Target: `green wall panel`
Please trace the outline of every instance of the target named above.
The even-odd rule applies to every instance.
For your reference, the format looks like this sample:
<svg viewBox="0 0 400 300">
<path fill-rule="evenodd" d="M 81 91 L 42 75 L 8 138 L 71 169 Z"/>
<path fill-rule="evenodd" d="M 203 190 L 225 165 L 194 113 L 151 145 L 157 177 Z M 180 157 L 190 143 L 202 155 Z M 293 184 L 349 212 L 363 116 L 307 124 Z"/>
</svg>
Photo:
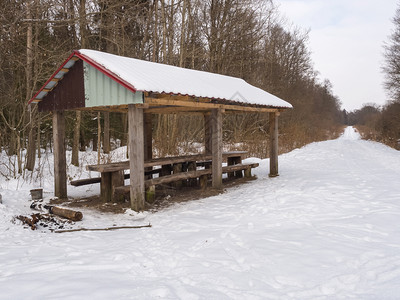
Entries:
<svg viewBox="0 0 400 300">
<path fill-rule="evenodd" d="M 135 93 L 132 92 L 87 63 L 84 61 L 84 77 L 85 99 L 85 106 L 87 107 L 110 106 L 137 103 L 143 103 L 143 93 L 139 91 Z"/>
</svg>

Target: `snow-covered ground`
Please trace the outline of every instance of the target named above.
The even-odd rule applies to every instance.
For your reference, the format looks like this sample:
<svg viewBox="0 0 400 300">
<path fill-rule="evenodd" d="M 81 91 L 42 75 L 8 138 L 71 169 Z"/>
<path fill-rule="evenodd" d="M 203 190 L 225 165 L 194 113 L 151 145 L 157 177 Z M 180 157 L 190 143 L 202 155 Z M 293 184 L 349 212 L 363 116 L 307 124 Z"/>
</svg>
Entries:
<svg viewBox="0 0 400 300">
<path fill-rule="evenodd" d="M 353 128 L 348 128 L 339 139 L 312 144 L 279 157 L 280 177 L 268 178 L 268 160 L 247 159 L 261 163 L 255 171 L 259 179 L 231 189 L 218 196 L 176 205 L 159 212 L 134 214 L 131 210 L 122 215 L 97 214 L 83 210 L 84 220 L 74 227 L 103 227 L 113 225 L 139 225 L 151 223 L 151 228 L 96 232 L 53 233 L 29 230 L 11 222 L 12 216 L 23 213 L 30 213 L 28 186 L 15 190 L 15 184 L 2 185 L 3 204 L 0 204 L 0 299 L 7 299 L 400 299 L 400 152 L 378 143 L 360 140 Z M 98 188 L 87 188 L 93 192 Z"/>
</svg>

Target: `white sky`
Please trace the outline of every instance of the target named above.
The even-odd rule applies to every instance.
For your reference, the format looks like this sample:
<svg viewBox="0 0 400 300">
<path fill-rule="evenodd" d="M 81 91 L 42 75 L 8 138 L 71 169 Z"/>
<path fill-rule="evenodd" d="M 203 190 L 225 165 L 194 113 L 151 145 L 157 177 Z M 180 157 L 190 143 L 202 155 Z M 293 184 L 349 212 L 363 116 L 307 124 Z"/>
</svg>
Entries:
<svg viewBox="0 0 400 300">
<path fill-rule="evenodd" d="M 360 108 L 363 103 L 376 103 L 381 106 L 388 98 L 383 87 L 384 76 L 381 69 L 384 60 L 383 55 L 383 44 L 388 41 L 388 37 L 394 28 L 392 21 L 397 7 L 398 0 L 275 0 L 280 12 L 295 26 L 306 29 L 310 29 L 309 38 L 309 47 L 311 51 L 315 69 L 320 72 L 320 80 L 329 79 L 333 86 L 333 93 L 338 96 L 342 103 L 342 107 L 348 111 Z"/>
</svg>

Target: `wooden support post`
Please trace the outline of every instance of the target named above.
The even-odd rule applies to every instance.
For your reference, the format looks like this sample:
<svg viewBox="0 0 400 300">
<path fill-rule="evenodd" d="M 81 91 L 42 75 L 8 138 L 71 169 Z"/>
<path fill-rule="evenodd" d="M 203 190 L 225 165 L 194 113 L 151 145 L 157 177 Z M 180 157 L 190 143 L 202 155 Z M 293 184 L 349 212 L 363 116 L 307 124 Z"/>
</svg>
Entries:
<svg viewBox="0 0 400 300">
<path fill-rule="evenodd" d="M 173 174 L 180 173 L 182 172 L 182 163 L 176 163 L 178 164 L 173 164 Z M 176 189 L 180 189 L 182 186 L 182 181 L 177 181 L 172 185 L 174 185 Z"/>
<path fill-rule="evenodd" d="M 210 155 L 212 152 L 212 147 L 211 128 L 211 116 L 208 112 L 207 114 L 204 114 L 204 140 L 205 150 L 205 154 Z"/>
<path fill-rule="evenodd" d="M 146 202 L 151 203 L 149 204 L 153 204 L 155 201 L 155 185 L 153 185 L 146 188 Z"/>
<path fill-rule="evenodd" d="M 199 177 L 199 181 L 200 187 L 202 190 L 205 190 L 207 186 L 208 177 L 207 175 L 203 175 Z"/>
<path fill-rule="evenodd" d="M 111 182 L 111 173 L 109 172 L 102 172 L 101 175 L 101 182 L 100 187 L 101 185 L 101 190 L 100 197 L 103 203 L 110 202 L 112 197 Z"/>
<path fill-rule="evenodd" d="M 197 161 L 190 161 L 189 163 L 188 161 L 188 166 L 187 170 L 190 171 L 195 171 L 197 169 L 196 162 Z M 197 179 L 195 178 L 191 178 L 193 179 L 188 179 L 188 186 L 193 187 L 197 186 Z"/>
<path fill-rule="evenodd" d="M 247 178 L 251 178 L 251 168 L 248 168 L 244 170 L 244 177 Z"/>
<path fill-rule="evenodd" d="M 239 156 L 235 156 L 233 157 L 228 157 L 227 160 L 227 164 L 228 166 L 231 165 L 241 164 L 241 157 Z M 231 172 L 228 173 L 228 178 L 234 178 L 232 177 L 242 178 L 243 176 L 242 172 L 240 169 L 239 171 Z"/>
<path fill-rule="evenodd" d="M 130 177 L 130 194 L 131 208 L 138 212 L 144 209 L 145 190 L 144 181 L 144 154 L 143 113 L 143 109 L 137 107 L 133 104 L 128 104 L 129 139 Z"/>
<path fill-rule="evenodd" d="M 277 112 L 273 112 L 269 113 L 269 123 L 270 145 L 270 170 L 269 177 L 274 177 L 279 176 L 278 169 L 278 119 L 279 113 Z"/>
<path fill-rule="evenodd" d="M 54 192 L 55 196 L 61 199 L 63 198 L 67 198 L 67 185 L 66 162 L 65 134 L 65 120 L 63 111 L 53 111 L 53 129 L 54 151 L 54 184 L 55 188 Z"/>
<path fill-rule="evenodd" d="M 116 195 L 114 192 L 115 188 L 118 187 L 123 186 L 124 184 L 124 171 L 117 171 L 111 173 L 111 191 L 112 199 L 110 199 L 114 202 L 119 202 L 124 200 L 124 196 L 122 195 Z M 114 198 L 113 196 L 114 194 Z"/>
<path fill-rule="evenodd" d="M 211 121 L 212 137 L 212 187 L 216 189 L 222 189 L 222 113 L 221 109 L 212 109 L 210 121 Z"/>
</svg>

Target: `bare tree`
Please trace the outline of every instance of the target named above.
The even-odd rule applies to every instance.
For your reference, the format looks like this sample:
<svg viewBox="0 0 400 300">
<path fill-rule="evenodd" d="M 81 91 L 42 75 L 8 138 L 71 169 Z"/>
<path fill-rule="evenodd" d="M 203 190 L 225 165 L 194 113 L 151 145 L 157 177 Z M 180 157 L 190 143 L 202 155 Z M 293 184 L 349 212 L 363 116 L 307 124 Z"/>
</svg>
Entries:
<svg viewBox="0 0 400 300">
<path fill-rule="evenodd" d="M 396 11 L 395 17 L 393 19 L 393 23 L 395 27 L 393 32 L 389 38 L 389 43 L 384 45 L 385 53 L 384 55 L 385 59 L 385 64 L 382 69 L 386 77 L 385 83 L 385 87 L 389 94 L 395 101 L 400 101 L 400 6 Z"/>
</svg>

